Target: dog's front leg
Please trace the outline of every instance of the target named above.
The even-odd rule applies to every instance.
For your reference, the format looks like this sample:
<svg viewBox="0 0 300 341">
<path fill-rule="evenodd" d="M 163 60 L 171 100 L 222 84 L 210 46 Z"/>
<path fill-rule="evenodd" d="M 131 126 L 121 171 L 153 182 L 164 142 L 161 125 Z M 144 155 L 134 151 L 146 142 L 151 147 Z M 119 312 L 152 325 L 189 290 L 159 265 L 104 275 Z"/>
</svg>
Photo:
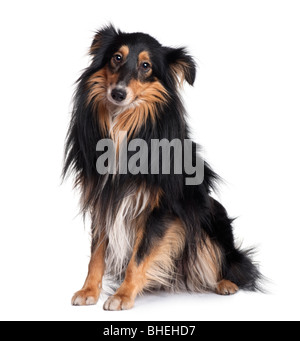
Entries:
<svg viewBox="0 0 300 341">
<path fill-rule="evenodd" d="M 108 298 L 104 305 L 104 310 L 123 310 L 132 308 L 136 297 L 143 289 L 158 285 L 158 286 L 167 285 L 170 275 L 174 273 L 173 260 L 178 257 L 184 248 L 185 235 L 183 227 L 179 219 L 175 218 L 170 220 L 164 219 L 164 215 L 159 212 L 154 212 L 149 218 L 146 224 L 145 229 L 138 232 L 131 259 L 127 268 L 124 281 L 114 295 Z"/>
<path fill-rule="evenodd" d="M 107 244 L 106 240 L 104 238 L 100 238 L 101 241 L 98 244 L 92 251 L 91 259 L 89 265 L 88 274 L 82 289 L 75 293 L 72 299 L 72 305 L 82 306 L 83 305 L 92 305 L 96 304 L 99 298 L 102 286 L 102 279 L 104 274 L 105 268 L 105 255 Z"/>
<path fill-rule="evenodd" d="M 137 251 L 139 247 L 142 237 L 142 233 L 138 233 L 135 243 L 132 256 L 127 268 L 124 281 L 114 295 L 107 299 L 103 306 L 104 310 L 126 310 L 132 308 L 134 304 L 135 299 L 137 295 L 144 287 L 147 281 L 146 274 L 147 269 L 149 265 L 149 257 L 138 264 L 136 257 Z"/>
</svg>

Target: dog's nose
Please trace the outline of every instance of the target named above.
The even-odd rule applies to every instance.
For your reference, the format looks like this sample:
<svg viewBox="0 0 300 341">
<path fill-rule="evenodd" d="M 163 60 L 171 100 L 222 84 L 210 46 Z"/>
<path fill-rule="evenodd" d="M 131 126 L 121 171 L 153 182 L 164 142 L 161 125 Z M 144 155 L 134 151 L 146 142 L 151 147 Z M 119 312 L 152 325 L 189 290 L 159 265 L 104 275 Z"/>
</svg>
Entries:
<svg viewBox="0 0 300 341">
<path fill-rule="evenodd" d="M 116 88 L 112 90 L 111 95 L 114 100 L 118 102 L 122 102 L 126 98 L 127 94 L 125 90 L 118 88 Z"/>
</svg>

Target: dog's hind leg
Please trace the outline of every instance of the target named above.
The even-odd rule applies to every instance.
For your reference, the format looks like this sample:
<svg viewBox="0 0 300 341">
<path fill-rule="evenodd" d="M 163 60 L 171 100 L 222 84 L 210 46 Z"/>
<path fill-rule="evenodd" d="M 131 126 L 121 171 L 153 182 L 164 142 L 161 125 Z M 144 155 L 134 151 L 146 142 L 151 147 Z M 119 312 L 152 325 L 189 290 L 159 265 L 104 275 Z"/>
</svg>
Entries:
<svg viewBox="0 0 300 341">
<path fill-rule="evenodd" d="M 235 284 L 232 282 L 228 280 L 222 279 L 217 285 L 216 290 L 215 290 L 217 294 L 222 295 L 231 295 L 236 293 L 239 289 L 239 287 Z"/>
<path fill-rule="evenodd" d="M 232 220 L 229 218 L 225 209 L 219 202 L 211 198 L 211 212 L 213 216 L 213 225 L 214 233 L 217 238 L 222 250 L 223 257 L 222 258 L 222 275 L 223 281 L 221 281 L 215 291 L 220 294 L 230 294 L 236 292 L 238 287 L 241 289 L 253 291 L 261 290 L 260 282 L 263 277 L 260 272 L 257 265 L 252 260 L 252 250 L 242 250 L 236 247 L 234 241 L 232 224 Z"/>
</svg>

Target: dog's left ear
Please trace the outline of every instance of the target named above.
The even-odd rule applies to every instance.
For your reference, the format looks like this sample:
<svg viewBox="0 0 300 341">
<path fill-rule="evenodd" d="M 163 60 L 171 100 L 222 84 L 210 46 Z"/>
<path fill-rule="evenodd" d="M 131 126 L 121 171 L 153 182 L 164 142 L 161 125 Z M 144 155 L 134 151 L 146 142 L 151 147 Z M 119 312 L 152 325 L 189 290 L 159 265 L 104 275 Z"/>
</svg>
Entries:
<svg viewBox="0 0 300 341">
<path fill-rule="evenodd" d="M 175 80 L 179 81 L 179 84 L 182 85 L 185 79 L 190 85 L 193 85 L 196 77 L 196 64 L 193 58 L 186 52 L 185 48 L 166 48 L 166 59 Z"/>
</svg>

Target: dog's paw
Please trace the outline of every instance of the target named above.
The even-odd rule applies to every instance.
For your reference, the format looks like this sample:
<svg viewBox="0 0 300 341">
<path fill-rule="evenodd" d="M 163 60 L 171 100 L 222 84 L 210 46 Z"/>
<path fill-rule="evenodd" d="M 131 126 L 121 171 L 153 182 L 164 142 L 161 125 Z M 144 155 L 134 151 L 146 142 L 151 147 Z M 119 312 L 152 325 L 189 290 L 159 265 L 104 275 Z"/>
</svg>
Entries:
<svg viewBox="0 0 300 341">
<path fill-rule="evenodd" d="M 72 305 L 76 306 L 95 305 L 98 301 L 100 293 L 100 290 L 98 289 L 94 289 L 86 288 L 88 289 L 83 289 L 75 293 L 73 297 L 72 298 L 72 302 L 71 300 Z"/>
<path fill-rule="evenodd" d="M 122 295 L 123 296 L 119 295 L 116 294 L 108 298 L 104 304 L 103 309 L 106 310 L 112 311 L 127 310 L 132 308 L 134 304 L 134 300 L 133 300 L 126 296 Z"/>
<path fill-rule="evenodd" d="M 237 285 L 232 282 L 228 280 L 221 280 L 217 285 L 216 289 L 216 293 L 220 295 L 231 295 L 236 293 L 239 289 Z"/>
</svg>

